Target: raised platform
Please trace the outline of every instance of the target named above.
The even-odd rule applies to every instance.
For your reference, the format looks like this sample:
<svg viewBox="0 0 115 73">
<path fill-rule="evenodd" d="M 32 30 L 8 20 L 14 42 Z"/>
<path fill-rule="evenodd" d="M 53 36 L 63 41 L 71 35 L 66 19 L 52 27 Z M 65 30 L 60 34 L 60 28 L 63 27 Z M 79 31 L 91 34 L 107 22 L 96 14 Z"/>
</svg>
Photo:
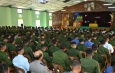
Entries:
<svg viewBox="0 0 115 73">
<path fill-rule="evenodd" d="M 78 29 L 78 28 L 82 29 L 86 28 L 84 29 L 93 29 L 96 30 L 94 29 L 103 30 L 104 29 L 109 30 L 112 28 L 110 27 L 92 27 L 84 26 L 76 27 L 72 26 L 68 26 L 67 28 L 72 29 Z"/>
</svg>

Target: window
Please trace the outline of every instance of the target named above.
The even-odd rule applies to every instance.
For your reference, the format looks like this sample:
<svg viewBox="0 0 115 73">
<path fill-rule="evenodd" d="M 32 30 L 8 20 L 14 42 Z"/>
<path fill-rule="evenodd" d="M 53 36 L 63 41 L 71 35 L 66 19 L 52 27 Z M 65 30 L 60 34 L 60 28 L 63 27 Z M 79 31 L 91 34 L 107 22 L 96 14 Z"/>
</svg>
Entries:
<svg viewBox="0 0 115 73">
<path fill-rule="evenodd" d="M 52 13 L 49 13 L 49 16 L 52 16 Z"/>
<path fill-rule="evenodd" d="M 40 14 L 39 11 L 35 11 L 35 14 L 39 15 Z"/>
<path fill-rule="evenodd" d="M 49 26 L 52 26 L 52 20 L 49 20 Z"/>
<path fill-rule="evenodd" d="M 23 19 L 18 19 L 18 25 L 20 28 L 22 23 L 23 25 Z"/>
<path fill-rule="evenodd" d="M 17 9 L 17 11 L 18 13 L 22 13 L 22 9 Z"/>
<path fill-rule="evenodd" d="M 40 20 L 36 20 L 36 26 L 39 27 L 40 27 Z"/>
</svg>

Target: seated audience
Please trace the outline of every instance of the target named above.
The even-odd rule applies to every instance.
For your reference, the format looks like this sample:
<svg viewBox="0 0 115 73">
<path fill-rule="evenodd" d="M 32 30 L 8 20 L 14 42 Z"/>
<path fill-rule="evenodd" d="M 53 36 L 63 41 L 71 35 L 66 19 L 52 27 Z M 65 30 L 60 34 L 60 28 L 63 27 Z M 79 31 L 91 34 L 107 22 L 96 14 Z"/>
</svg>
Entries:
<svg viewBox="0 0 115 73">
<path fill-rule="evenodd" d="M 51 73 L 51 71 L 49 71 L 46 65 L 42 62 L 43 56 L 43 55 L 42 51 L 39 50 L 35 52 L 34 55 L 35 60 L 31 63 L 30 64 L 30 69 L 31 73 Z"/>
<path fill-rule="evenodd" d="M 28 59 L 23 56 L 24 52 L 24 48 L 22 46 L 18 46 L 16 49 L 16 50 L 18 54 L 15 58 L 14 56 L 13 62 L 12 60 L 14 66 L 20 68 L 24 69 L 25 73 L 27 73 L 29 70 L 30 66 L 28 60 Z"/>
<path fill-rule="evenodd" d="M 84 72 L 98 73 L 100 73 L 100 70 L 98 62 L 96 60 L 92 59 L 93 55 L 93 53 L 92 49 L 87 49 L 86 52 L 87 57 L 85 58 L 83 58 L 79 61 L 81 61 L 82 68 Z"/>
</svg>

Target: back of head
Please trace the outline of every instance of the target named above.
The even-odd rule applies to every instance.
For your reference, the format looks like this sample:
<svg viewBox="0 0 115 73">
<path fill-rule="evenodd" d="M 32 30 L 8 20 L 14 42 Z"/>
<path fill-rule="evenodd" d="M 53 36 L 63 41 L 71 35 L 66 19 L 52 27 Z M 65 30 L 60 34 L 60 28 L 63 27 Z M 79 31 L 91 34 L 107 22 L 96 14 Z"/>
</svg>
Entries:
<svg viewBox="0 0 115 73">
<path fill-rule="evenodd" d="M 17 46 L 16 48 L 16 52 L 19 53 L 23 48 L 23 46 Z"/>
<path fill-rule="evenodd" d="M 2 43 L 1 41 L 0 46 L 0 51 L 4 45 L 5 47 L 5 43 Z"/>
<path fill-rule="evenodd" d="M 81 42 L 85 42 L 84 41 L 83 39 L 79 39 L 80 44 Z"/>
<path fill-rule="evenodd" d="M 43 49 L 48 46 L 46 44 L 42 44 L 41 47 L 41 49 Z"/>
<path fill-rule="evenodd" d="M 60 49 L 64 50 L 65 48 L 66 50 L 66 44 L 65 43 L 61 43 L 60 45 Z"/>
<path fill-rule="evenodd" d="M 93 44 L 92 47 L 93 52 L 94 51 L 98 50 L 98 45 L 97 44 Z"/>
<path fill-rule="evenodd" d="M 100 42 L 101 45 L 104 45 L 105 44 L 105 40 L 103 38 Z"/>
<path fill-rule="evenodd" d="M 81 65 L 80 61 L 76 60 L 74 60 L 71 64 L 72 71 L 76 73 L 80 73 L 81 71 Z"/>
<path fill-rule="evenodd" d="M 34 55 L 34 59 L 37 60 L 42 60 L 43 56 L 43 54 L 41 50 L 39 50 L 35 52 Z"/>
<path fill-rule="evenodd" d="M 87 40 L 88 38 L 88 40 L 93 38 L 91 37 L 93 36 L 88 36 Z"/>
<path fill-rule="evenodd" d="M 8 73 L 8 66 L 5 64 L 1 64 L 0 62 L 0 73 Z"/>
<path fill-rule="evenodd" d="M 90 48 L 89 47 L 86 51 L 86 55 L 89 56 L 91 56 L 93 54 L 93 50 Z"/>
</svg>

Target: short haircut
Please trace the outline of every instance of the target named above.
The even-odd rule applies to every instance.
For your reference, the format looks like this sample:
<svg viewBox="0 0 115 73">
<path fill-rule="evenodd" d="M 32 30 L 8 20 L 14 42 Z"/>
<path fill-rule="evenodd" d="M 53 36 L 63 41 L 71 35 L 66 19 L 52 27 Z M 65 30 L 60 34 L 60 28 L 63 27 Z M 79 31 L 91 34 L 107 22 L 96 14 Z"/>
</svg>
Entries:
<svg viewBox="0 0 115 73">
<path fill-rule="evenodd" d="M 24 39 L 23 42 L 25 44 L 30 41 L 28 39 Z"/>
<path fill-rule="evenodd" d="M 17 46 L 16 48 L 16 52 L 18 52 L 22 50 L 23 48 L 23 46 L 19 45 L 21 46 Z"/>
<path fill-rule="evenodd" d="M 92 37 L 93 36 L 88 36 L 87 39 L 91 39 Z"/>
<path fill-rule="evenodd" d="M 0 45 L 0 50 L 3 46 L 7 45 L 5 43 L 1 42 Z"/>
<path fill-rule="evenodd" d="M 8 66 L 5 64 L 1 64 L 0 62 L 0 73 L 6 73 L 4 72 L 8 71 Z"/>
<path fill-rule="evenodd" d="M 101 45 L 104 45 L 105 44 L 105 40 L 103 38 L 100 42 Z"/>
<path fill-rule="evenodd" d="M 76 44 L 76 42 L 71 42 L 71 46 L 72 45 Z"/>
<path fill-rule="evenodd" d="M 79 39 L 79 42 L 84 42 L 84 40 L 83 39 Z"/>
<path fill-rule="evenodd" d="M 89 55 L 93 54 L 93 50 L 90 48 L 89 47 L 86 51 L 86 55 Z"/>
<path fill-rule="evenodd" d="M 42 56 L 41 52 L 39 55 L 34 57 L 35 60 L 39 60 Z"/>
<path fill-rule="evenodd" d="M 55 40 L 54 38 L 52 41 L 53 44 L 56 44 L 57 42 L 56 38 Z"/>
<path fill-rule="evenodd" d="M 45 39 L 43 38 L 41 38 L 40 41 L 45 41 Z"/>
<path fill-rule="evenodd" d="M 47 45 L 46 44 L 42 44 L 41 47 L 42 48 L 47 47 Z"/>
<path fill-rule="evenodd" d="M 65 43 L 61 43 L 60 45 L 60 49 L 64 50 L 66 48 L 66 44 Z"/>
<path fill-rule="evenodd" d="M 81 62 L 77 60 L 73 60 L 75 61 L 72 61 L 71 66 L 73 67 L 81 65 Z"/>
<path fill-rule="evenodd" d="M 68 37 L 67 40 L 70 41 L 73 39 L 70 37 Z"/>
<path fill-rule="evenodd" d="M 97 44 L 93 44 L 92 46 L 92 50 L 95 51 L 98 49 L 98 45 Z"/>
</svg>

